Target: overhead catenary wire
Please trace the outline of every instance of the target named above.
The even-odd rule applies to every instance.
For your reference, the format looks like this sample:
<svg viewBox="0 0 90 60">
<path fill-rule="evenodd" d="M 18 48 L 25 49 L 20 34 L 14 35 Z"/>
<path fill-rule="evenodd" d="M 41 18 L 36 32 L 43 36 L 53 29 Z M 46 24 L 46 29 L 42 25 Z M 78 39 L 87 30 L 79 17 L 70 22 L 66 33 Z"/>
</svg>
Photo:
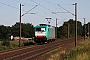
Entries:
<svg viewBox="0 0 90 60">
<path fill-rule="evenodd" d="M 31 1 L 37 4 L 47 10 L 52 13 L 53 12 L 49 9 L 36 2 L 32 0 Z M 59 17 L 60 17 L 60 16 L 59 15 Z"/>
<path fill-rule="evenodd" d="M 26 4 L 25 6 L 27 5 L 36 6 L 34 5 L 28 4 L 24 2 L 24 3 L 16 0 L 12 0 L 19 3 Z M 51 15 L 43 10 L 44 9 L 38 8 L 39 9 L 46 13 L 47 14 L 51 16 Z M 44 15 L 43 17 L 45 18 Z M 34 1 L 34 3 L 35 3 L 35 2 Z M 38 3 L 37 4 L 38 6 Z M 37 9 L 37 8 L 36 7 L 36 9 Z M 29 13 L 28 12 L 28 14 L 29 14 Z M 42 15 L 41 14 L 41 16 L 42 16 Z"/>
<path fill-rule="evenodd" d="M 33 2 L 46 9 L 51 12 L 53 12 L 51 10 L 47 8 L 36 2 L 32 0 L 31 1 Z"/>
<path fill-rule="evenodd" d="M 30 0 L 37 4 L 46 9 L 52 13 L 53 12 L 49 9 L 36 2 L 32 0 Z M 17 8 L 8 4 L 2 3 L 3 4 L 9 6 L 13 8 L 20 9 L 18 8 Z M 12 0 L 20 3 L 22 2 L 14 0 Z M 28 3 L 24 3 L 22 4 L 26 4 Z M 21 11 L 25 11 L 25 12 L 27 11 L 23 10 Z M 60 17 L 57 13 L 56 15 L 58 15 Z M 44 12 L 47 14 L 45 11 Z M 22 14 L 22 16 L 23 16 L 23 15 Z M 63 18 L 63 17 L 62 16 L 62 18 Z"/>
<path fill-rule="evenodd" d="M 8 6 L 12 8 L 20 10 L 21 9 L 10 5 L 8 4 L 10 3 L 7 4 L 0 2 L 0 4 L 2 4 L 6 6 Z M 37 5 L 28 11 L 22 10 L 23 11 L 27 12 L 22 15 L 23 16 L 32 10 L 36 7 L 39 5 Z"/>
<path fill-rule="evenodd" d="M 40 8 L 35 8 L 42 11 L 46 14 L 50 15 L 51 17 L 51 15 L 42 9 Z M 40 16 L 44 18 L 46 17 L 42 15 L 41 15 Z M 38 14 L 37 13 L 37 15 L 38 15 Z"/>
<path fill-rule="evenodd" d="M 61 8 L 61 12 L 55 12 L 58 13 L 62 13 L 66 15 L 67 17 L 66 13 L 68 13 L 69 12 L 64 12 L 61 7 L 60 10 Z"/>
<path fill-rule="evenodd" d="M 45 9 L 48 10 L 52 14 L 52 11 L 49 8 L 45 7 L 42 5 L 32 0 L 30 0 L 40 6 L 43 7 L 41 8 L 43 12 L 44 11 L 46 14 L 51 15 L 45 11 L 44 11 Z M 19 10 L 19 8 L 10 5 L 8 4 L 2 3 L 1 1 L 0 4 L 2 4 Z M 67 19 L 66 18 L 59 15 L 59 14 L 54 14 L 57 15 L 58 17 L 62 17 L 63 19 Z M 52 4 L 56 6 L 56 5 L 50 2 L 49 3 Z M 21 2 L 17 0 L 17 2 L 22 3 Z M 27 11 L 23 10 L 22 11 L 24 11 L 28 13 Z M 23 4 L 27 4 L 27 3 L 24 3 L 22 2 Z M 42 8 L 44 8 L 44 10 Z M 43 16 L 44 18 L 46 18 Z M 48 1 L 46 0 L 48 2 Z M 13 0 L 14 1 L 14 0 Z M 16 0 L 15 1 L 16 1 Z M 39 9 L 40 9 L 40 8 Z M 26 14 L 26 13 L 25 13 Z M 23 16 L 23 15 L 22 15 Z M 42 16 L 42 15 L 41 15 Z"/>
<path fill-rule="evenodd" d="M 0 2 L 0 4 L 11 7 L 12 8 L 20 10 L 21 9 L 10 5 L 9 6 L 9 2 L 8 4 Z M 37 5 L 36 6 L 28 11 L 28 12 L 24 10 L 21 10 L 28 13 L 30 11 L 36 7 Z M 33 6 L 34 6 L 34 5 L 33 4 Z M 26 14 L 26 13 L 25 12 L 25 14 Z"/>
<path fill-rule="evenodd" d="M 11 5 L 0 2 L 0 4 L 10 7 L 15 9 L 19 10 L 21 9 L 14 6 L 11 6 Z M 23 10 L 21 11 L 25 11 L 25 12 L 27 11 Z"/>
<path fill-rule="evenodd" d="M 48 3 L 53 5 L 56 6 L 58 5 L 53 3 L 52 3 L 46 0 L 43 1 L 49 2 Z M 69 12 L 52 12 L 53 14 L 62 13 L 67 13 Z M 66 19 L 66 18 L 62 16 L 62 18 Z M 65 4 L 64 3 L 64 5 L 65 5 Z M 65 15 L 66 15 L 67 14 L 65 14 Z"/>
<path fill-rule="evenodd" d="M 23 16 L 32 10 L 36 7 L 39 5 L 37 5 L 31 9 L 22 15 Z"/>
<path fill-rule="evenodd" d="M 43 10 L 43 9 L 39 8 L 41 10 L 47 14 L 49 15 L 51 15 Z M 30 14 L 28 12 L 32 10 L 33 8 L 32 9 L 22 15 L 22 16 L 26 14 Z M 44 16 L 36 14 L 38 16 L 45 18 Z M 21 3 L 21 2 L 19 1 L 13 0 L 13 1 Z M 26 4 L 28 3 L 22 3 L 22 4 Z M 41 5 L 39 4 L 37 3 L 37 5 Z M 30 4 L 28 4 L 28 5 L 32 5 Z M 33 7 L 35 8 L 37 6 Z M 34 5 L 33 4 L 33 6 L 34 6 Z M 45 8 L 45 7 L 44 6 L 44 8 Z M 37 9 L 38 8 L 36 8 L 36 9 Z M 49 10 L 49 9 L 48 8 L 48 10 Z"/>
<path fill-rule="evenodd" d="M 53 3 L 48 0 L 49 1 L 45 0 L 43 0 L 51 4 L 55 5 L 57 5 Z M 62 5 L 72 5 L 70 4 L 59 4 Z"/>
<path fill-rule="evenodd" d="M 37 6 L 39 5 L 36 5 L 36 6 L 29 10 L 30 11 L 21 10 L 27 12 L 23 14 L 22 16 L 26 15 L 24 14 L 30 14 L 28 12 L 29 12 Z M 14 8 L 14 7 L 8 4 L 2 3 L 3 4 Z M 16 1 L 16 2 L 24 4 L 26 4 L 28 3 L 23 3 L 19 1 Z M 40 16 L 44 18 L 46 18 L 44 16 L 40 15 L 38 16 Z M 46 14 L 48 14 L 48 13 L 44 11 Z M 18 10 L 20 9 L 18 8 L 17 8 Z M 41 10 L 43 11 L 44 10 L 40 9 Z M 13 0 L 13 1 L 14 1 L 15 0 Z M 25 6 L 26 5 L 24 5 L 24 6 Z M 33 6 L 34 6 L 34 5 L 33 4 Z M 15 6 L 15 8 L 16 8 L 16 7 Z M 49 13 L 49 15 L 50 15 L 50 14 Z"/>
<path fill-rule="evenodd" d="M 48 8 L 46 8 L 38 3 L 34 1 L 33 2 L 35 3 L 40 6 L 41 6 L 46 9 L 50 11 L 51 12 Z M 27 4 L 27 3 L 23 2 L 25 3 L 15 0 L 12 1 L 18 2 L 23 4 Z M 47 14 L 51 16 L 51 15 L 43 10 L 44 9 L 38 8 Z M 41 15 L 41 16 L 45 18 L 45 17 Z M 32 5 L 30 4 L 28 4 L 28 5 Z M 33 4 L 32 6 L 34 6 Z M 37 8 L 36 7 L 36 9 L 37 9 Z M 26 14 L 26 13 L 25 12 L 25 14 Z M 23 15 L 22 14 L 22 16 L 23 16 Z"/>
<path fill-rule="evenodd" d="M 2 4 L 8 6 L 12 8 L 19 9 L 19 8 L 12 6 L 11 5 L 0 2 L 0 4 Z"/>
<path fill-rule="evenodd" d="M 43 0 L 49 3 L 50 4 L 56 5 L 55 4 L 50 2 L 46 0 Z"/>
<path fill-rule="evenodd" d="M 68 10 L 61 6 L 61 5 L 71 5 L 71 4 L 58 4 L 59 7 L 65 10 L 65 11 L 67 11 L 67 12 L 56 12 L 56 13 L 55 12 L 51 12 L 53 13 L 56 14 L 56 13 L 64 13 L 65 14 L 65 13 L 70 13 L 71 15 L 75 16 L 75 14 L 67 10 Z M 50 1 L 47 1 L 47 0 L 43 0 L 51 4 L 56 5 L 54 3 L 51 3 Z M 80 19 L 79 17 L 78 18 Z M 72 4 L 73 5 L 73 4 Z M 82 18 L 81 19 L 82 19 Z"/>
<path fill-rule="evenodd" d="M 74 14 L 69 11 L 58 4 L 59 8 L 60 7 L 69 13 L 75 16 Z"/>
<path fill-rule="evenodd" d="M 61 20 L 57 25 L 61 23 L 67 19 L 65 18 L 63 19 L 59 19 L 57 20 Z M 64 13 L 67 17 L 67 15 L 65 13 L 69 13 L 67 12 L 51 12 L 56 14 L 59 13 Z M 47 3 L 54 5 L 55 6 L 57 5 L 46 0 L 43 1 L 49 2 Z M 65 5 L 65 4 L 64 3 L 64 5 Z"/>
<path fill-rule="evenodd" d="M 67 19 L 65 18 L 63 19 L 59 19 L 57 20 L 61 20 L 57 25 L 61 23 Z M 69 13 L 67 12 L 62 12 L 64 11 L 60 12 L 51 12 L 56 14 L 59 13 L 64 13 L 66 15 L 67 16 L 65 13 Z M 46 0 L 43 1 L 49 2 L 47 3 L 54 5 L 55 6 L 57 5 Z M 62 9 L 62 8 L 61 7 L 61 9 Z"/>
<path fill-rule="evenodd" d="M 12 0 L 18 3 L 21 3 L 25 5 L 26 7 L 26 5 L 29 6 L 36 6 L 34 5 L 33 5 L 23 2 L 15 0 Z"/>
<path fill-rule="evenodd" d="M 49 9 L 36 2 L 32 0 L 31 1 L 37 4 L 47 10 L 52 13 L 53 12 Z M 60 17 L 57 13 L 56 15 Z M 65 17 L 60 16 L 63 18 Z"/>
</svg>

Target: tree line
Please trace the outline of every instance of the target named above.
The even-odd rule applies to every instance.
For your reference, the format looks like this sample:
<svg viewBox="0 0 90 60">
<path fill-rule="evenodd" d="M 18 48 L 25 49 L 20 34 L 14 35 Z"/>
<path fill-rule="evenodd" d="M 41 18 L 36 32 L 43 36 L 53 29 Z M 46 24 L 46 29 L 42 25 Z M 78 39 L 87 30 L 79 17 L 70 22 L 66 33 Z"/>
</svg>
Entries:
<svg viewBox="0 0 90 60">
<path fill-rule="evenodd" d="M 0 25 L 0 39 L 7 39 L 12 35 L 15 37 L 19 37 L 20 32 L 19 34 L 20 31 L 20 23 L 18 22 L 17 21 L 15 25 L 12 25 L 12 27 L 8 26 Z M 34 35 L 34 26 L 32 24 L 28 23 L 21 23 L 22 27 L 21 28 L 22 28 L 22 32 L 20 33 L 22 33 L 22 37 L 26 37 L 27 38 L 35 36 Z"/>
<path fill-rule="evenodd" d="M 68 36 L 68 25 L 69 27 L 69 37 L 74 37 L 75 35 L 75 21 L 73 19 L 69 19 L 71 20 L 64 22 L 62 26 L 57 27 L 57 38 L 67 38 Z M 8 26 L 0 25 L 0 39 L 8 39 L 8 37 L 10 37 L 12 35 L 16 37 L 17 36 L 19 36 L 20 28 L 20 23 L 18 22 L 15 23 L 17 24 L 10 26 L 12 27 Z M 34 37 L 34 25 L 33 25 L 29 23 L 21 23 L 22 27 L 21 28 L 22 30 L 21 34 L 22 32 L 22 37 L 27 37 L 25 38 Z M 84 32 L 85 32 L 87 36 L 88 30 L 88 24 L 90 25 L 90 22 L 88 23 L 86 25 L 86 33 L 84 30 L 84 25 L 81 25 L 83 24 L 79 21 L 77 21 L 77 35 L 80 36 L 84 36 Z M 89 27 L 90 27 L 90 26 L 89 26 Z"/>
<path fill-rule="evenodd" d="M 64 24 L 62 26 L 58 27 L 57 36 L 59 38 L 68 38 L 68 32 L 69 32 L 69 37 L 75 37 L 75 32 L 76 34 L 75 29 L 75 20 L 71 19 L 68 21 L 64 22 Z M 89 32 L 90 35 L 90 30 L 87 28 L 90 28 L 90 22 L 86 23 L 88 24 L 85 24 L 81 25 L 83 24 L 79 21 L 77 21 L 77 36 L 84 36 L 86 34 L 87 37 Z M 85 27 L 86 25 L 86 29 Z M 69 26 L 69 27 L 68 28 L 68 26 Z M 86 30 L 86 31 L 85 32 L 85 30 Z M 89 31 L 88 32 L 88 30 L 89 30 Z M 68 31 L 68 30 L 69 30 L 69 31 Z"/>
</svg>

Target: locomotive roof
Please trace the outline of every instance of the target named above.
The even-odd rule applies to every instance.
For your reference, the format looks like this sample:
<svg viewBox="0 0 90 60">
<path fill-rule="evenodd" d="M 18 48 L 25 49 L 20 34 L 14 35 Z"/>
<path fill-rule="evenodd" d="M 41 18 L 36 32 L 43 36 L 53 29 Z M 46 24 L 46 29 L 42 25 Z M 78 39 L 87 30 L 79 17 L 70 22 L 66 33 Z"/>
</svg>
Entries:
<svg viewBox="0 0 90 60">
<path fill-rule="evenodd" d="M 48 24 L 40 24 L 36 26 L 44 26 L 53 27 L 55 27 Z"/>
<path fill-rule="evenodd" d="M 51 27 L 51 25 L 47 24 L 39 24 L 39 26 L 47 26 Z"/>
</svg>

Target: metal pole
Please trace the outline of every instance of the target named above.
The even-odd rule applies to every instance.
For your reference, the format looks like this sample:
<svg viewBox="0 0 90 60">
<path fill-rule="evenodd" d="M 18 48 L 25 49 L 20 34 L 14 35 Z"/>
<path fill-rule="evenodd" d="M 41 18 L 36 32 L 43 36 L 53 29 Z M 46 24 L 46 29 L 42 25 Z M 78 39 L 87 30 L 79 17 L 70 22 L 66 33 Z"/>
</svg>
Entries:
<svg viewBox="0 0 90 60">
<path fill-rule="evenodd" d="M 77 45 L 77 3 L 75 3 L 75 48 Z"/>
<path fill-rule="evenodd" d="M 89 37 L 89 22 L 88 24 L 88 39 Z"/>
<path fill-rule="evenodd" d="M 19 43 L 19 47 L 21 47 L 21 3 L 20 5 L 20 32 Z"/>
<path fill-rule="evenodd" d="M 88 23 L 89 25 L 89 39 L 90 37 L 90 23 Z"/>
<path fill-rule="evenodd" d="M 86 37 L 86 29 L 85 18 L 83 18 L 84 20 L 84 41 Z"/>
<path fill-rule="evenodd" d="M 56 40 L 57 38 L 57 17 L 56 19 Z"/>
<path fill-rule="evenodd" d="M 69 21 L 68 23 L 68 39 L 69 37 Z"/>
</svg>

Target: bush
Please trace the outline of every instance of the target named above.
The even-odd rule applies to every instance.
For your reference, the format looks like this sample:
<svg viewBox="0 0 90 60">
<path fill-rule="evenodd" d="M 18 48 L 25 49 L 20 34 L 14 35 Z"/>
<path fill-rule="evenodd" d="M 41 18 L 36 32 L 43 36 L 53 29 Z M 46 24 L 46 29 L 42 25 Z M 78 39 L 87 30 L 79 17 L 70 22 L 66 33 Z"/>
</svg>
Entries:
<svg viewBox="0 0 90 60">
<path fill-rule="evenodd" d="M 30 41 L 23 41 L 24 46 L 34 45 L 36 43 L 32 40 Z"/>
<path fill-rule="evenodd" d="M 0 41 L 0 51 L 5 50 L 16 48 L 20 47 L 19 46 L 18 41 L 14 41 L 6 40 L 2 39 L 4 40 Z"/>
<path fill-rule="evenodd" d="M 3 39 L 2 46 L 10 46 L 10 40 L 7 40 Z"/>
<path fill-rule="evenodd" d="M 61 56 L 61 60 L 90 60 L 90 40 L 87 40 L 85 41 L 80 44 L 78 45 L 80 46 L 78 46 L 71 51 L 67 54 L 65 54 Z"/>
</svg>

